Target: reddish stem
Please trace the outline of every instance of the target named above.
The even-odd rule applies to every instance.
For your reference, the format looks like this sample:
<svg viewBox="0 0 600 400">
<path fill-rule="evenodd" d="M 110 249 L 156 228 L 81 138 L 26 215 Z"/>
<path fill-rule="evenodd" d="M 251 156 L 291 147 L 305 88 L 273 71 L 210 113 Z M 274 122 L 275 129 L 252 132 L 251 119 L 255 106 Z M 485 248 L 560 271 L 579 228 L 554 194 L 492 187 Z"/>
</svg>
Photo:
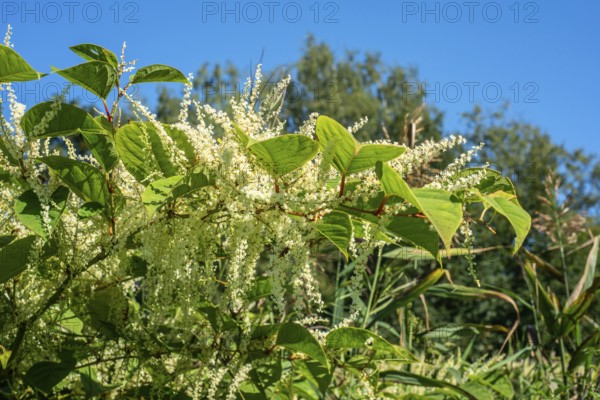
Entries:
<svg viewBox="0 0 600 400">
<path fill-rule="evenodd" d="M 339 197 L 342 197 L 344 192 L 345 186 L 345 175 L 342 175 L 340 185 Z"/>
<path fill-rule="evenodd" d="M 386 197 L 383 198 L 378 208 L 375 212 L 374 214 L 377 216 L 379 216 L 383 211 L 386 203 L 388 199 L 387 195 Z"/>
<path fill-rule="evenodd" d="M 103 103 L 105 110 L 106 115 L 108 120 L 112 123 L 113 121 L 112 115 L 111 115 L 106 102 L 107 101 L 103 100 Z"/>
</svg>

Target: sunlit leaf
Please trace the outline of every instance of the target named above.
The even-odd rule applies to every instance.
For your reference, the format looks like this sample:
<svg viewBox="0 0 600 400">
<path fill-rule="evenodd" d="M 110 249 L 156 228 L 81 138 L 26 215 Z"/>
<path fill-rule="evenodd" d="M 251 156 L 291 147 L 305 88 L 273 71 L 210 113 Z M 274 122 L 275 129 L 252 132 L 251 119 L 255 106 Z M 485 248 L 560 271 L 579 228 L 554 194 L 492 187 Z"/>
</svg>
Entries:
<svg viewBox="0 0 600 400">
<path fill-rule="evenodd" d="M 4 45 L 0 45 L 0 83 L 20 82 L 25 81 L 37 80 L 46 75 L 36 71 L 15 51 L 11 48 Z"/>
<path fill-rule="evenodd" d="M 130 82 L 133 84 L 152 82 L 178 82 L 180 83 L 189 84 L 189 80 L 185 76 L 185 75 L 175 68 L 166 65 L 158 64 L 154 64 L 145 67 L 139 68 L 135 74 L 130 78 Z"/>
</svg>

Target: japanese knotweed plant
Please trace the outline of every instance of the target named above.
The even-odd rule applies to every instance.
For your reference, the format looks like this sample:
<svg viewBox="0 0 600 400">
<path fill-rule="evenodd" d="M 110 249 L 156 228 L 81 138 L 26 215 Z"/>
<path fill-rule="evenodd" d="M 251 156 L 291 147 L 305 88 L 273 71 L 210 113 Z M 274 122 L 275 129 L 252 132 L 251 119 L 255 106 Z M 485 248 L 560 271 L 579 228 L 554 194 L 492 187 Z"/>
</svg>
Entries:
<svg viewBox="0 0 600 400">
<path fill-rule="evenodd" d="M 383 245 L 419 247 L 441 261 L 441 251 L 450 249 L 460 227 L 468 232 L 467 204 L 482 203 L 484 212 L 503 215 L 516 231 L 515 251 L 529 230 L 530 218 L 519 205 L 512 182 L 491 169 L 464 169 L 468 155 L 456 161 L 427 187 L 411 188 L 404 179 L 416 165 L 464 141 L 457 136 L 409 149 L 392 142 L 359 143 L 352 135 L 361 123 L 347 129 L 329 117 L 313 115 L 294 133 L 287 133 L 278 117 L 288 79 L 284 79 L 270 94 L 260 98 L 261 72 L 248 80 L 239 99 L 232 100 L 229 115 L 192 100 L 190 78 L 167 65 L 152 65 L 140 68 L 100 46 L 85 43 L 70 48 L 85 61 L 79 65 L 51 71 L 101 98 L 104 110 L 95 116 L 59 97 L 28 108 L 19 103 L 11 83 L 44 78 L 10 47 L 9 37 L 0 48 L 0 86 L 6 97 L 0 127 L 0 286 L 0 389 L 6 395 L 129 398 L 270 398 L 276 396 L 325 397 L 340 370 L 349 367 L 340 361 L 349 353 L 366 352 L 370 363 L 382 358 L 410 363 L 413 355 L 368 330 L 352 327 L 352 315 L 340 326 L 323 325 L 323 304 L 315 277 L 315 246 L 329 243 L 355 264 L 353 291 L 362 292 L 362 274 L 370 254 Z M 186 86 L 178 123 L 161 124 L 153 113 L 127 92 L 134 86 L 149 82 L 179 82 Z M 360 374 L 365 392 L 356 396 L 374 396 L 378 389 L 377 375 Z M 119 103 L 127 98 L 136 120 L 123 122 Z M 79 136 L 90 151 L 82 151 L 72 138 Z"/>
</svg>

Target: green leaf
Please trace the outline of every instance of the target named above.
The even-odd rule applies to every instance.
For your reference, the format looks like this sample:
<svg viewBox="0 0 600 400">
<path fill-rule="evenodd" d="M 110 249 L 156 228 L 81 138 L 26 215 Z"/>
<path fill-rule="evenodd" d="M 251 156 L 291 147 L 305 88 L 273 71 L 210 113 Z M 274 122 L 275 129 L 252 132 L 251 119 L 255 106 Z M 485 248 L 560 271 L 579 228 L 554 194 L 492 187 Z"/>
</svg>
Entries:
<svg viewBox="0 0 600 400">
<path fill-rule="evenodd" d="M 28 190 L 15 200 L 14 207 L 16 215 L 20 222 L 36 234 L 45 238 L 47 235 L 42 216 L 42 207 L 39 199 L 33 190 Z M 60 185 L 51 196 L 49 207 L 49 211 L 50 227 L 53 229 L 57 224 L 66 206 L 69 193 L 69 189 Z"/>
<path fill-rule="evenodd" d="M 179 129 L 167 124 L 162 125 L 167 134 L 174 142 L 179 150 L 181 150 L 185 156 L 188 162 L 187 168 L 190 168 L 196 164 L 196 156 L 194 148 L 189 139 L 186 133 Z"/>
<path fill-rule="evenodd" d="M 20 82 L 25 81 L 37 80 L 46 75 L 36 71 L 15 51 L 11 48 L 4 45 L 0 45 L 0 83 Z"/>
<path fill-rule="evenodd" d="M 383 254 L 383 257 L 400 260 L 416 260 L 421 261 L 434 260 L 435 258 L 430 253 L 418 248 L 402 247 Z M 479 254 L 491 251 L 502 249 L 502 246 L 493 246 L 489 247 L 472 249 L 470 248 L 451 248 L 449 251 L 444 249 L 439 250 L 439 257 L 444 258 L 459 257 L 468 255 Z"/>
<path fill-rule="evenodd" d="M 469 168 L 462 170 L 449 179 L 455 181 L 460 178 L 464 178 L 469 176 L 478 174 L 484 171 L 485 175 L 475 187 L 479 190 L 480 193 L 486 195 L 501 192 L 507 193 L 514 197 L 516 202 L 516 190 L 509 178 L 505 177 L 498 171 L 486 168 L 477 167 L 479 168 Z"/>
<path fill-rule="evenodd" d="M 439 255 L 439 236 L 427 220 L 420 218 L 400 216 L 396 216 L 391 218 L 385 227 L 390 233 L 395 235 L 432 254 L 433 257 L 441 263 L 441 258 Z"/>
<path fill-rule="evenodd" d="M 151 150 L 149 143 L 150 139 L 146 136 L 138 123 L 129 123 L 119 128 L 115 135 L 115 142 L 118 153 L 125 167 L 135 178 L 139 183 L 148 184 L 146 181 L 152 170 L 147 161 L 150 158 Z"/>
<path fill-rule="evenodd" d="M 325 116 L 319 116 L 316 125 L 316 134 L 320 148 L 325 153 L 333 153 L 332 161 L 335 167 L 340 173 L 344 174 L 356 153 L 358 144 L 354 137 L 340 124 L 332 118 Z"/>
<path fill-rule="evenodd" d="M 301 325 L 294 323 L 283 323 L 279 325 L 276 342 L 277 345 L 284 347 L 290 350 L 302 353 L 321 363 L 324 366 L 329 369 L 329 364 L 323 349 L 317 341 L 306 328 Z"/>
<path fill-rule="evenodd" d="M 237 321 L 227 314 L 221 311 L 213 304 L 208 302 L 203 302 L 205 303 L 200 304 L 199 309 L 200 313 L 205 316 L 208 321 L 213 329 L 215 333 L 219 333 L 240 329 Z"/>
<path fill-rule="evenodd" d="M 272 294 L 272 287 L 270 279 L 267 277 L 263 277 L 255 280 L 250 290 L 248 291 L 247 296 L 248 301 L 251 302 L 255 301 L 268 296 Z"/>
<path fill-rule="evenodd" d="M 460 385 L 460 388 L 468 392 L 479 400 L 495 400 L 497 397 L 491 389 L 482 383 L 476 380 L 467 382 Z"/>
<path fill-rule="evenodd" d="M 593 283 L 600 245 L 600 236 L 596 236 L 593 241 L 592 249 L 590 251 L 587 258 L 585 267 L 581 277 L 577 284 L 573 290 L 564 307 L 568 307 L 575 302 L 578 297 L 586 290 L 591 287 Z"/>
<path fill-rule="evenodd" d="M 569 372 L 573 372 L 576 368 L 599 351 L 598 343 L 600 342 L 600 330 L 595 330 L 597 331 L 585 339 L 572 355 L 568 368 Z"/>
<path fill-rule="evenodd" d="M 45 121 L 46 127 L 43 132 L 39 132 L 34 137 L 35 128 L 43 123 L 48 113 L 52 113 L 53 101 L 41 103 L 36 105 L 27 111 L 21 121 L 21 126 L 27 135 L 37 138 L 63 136 L 86 132 L 93 133 L 103 133 L 103 128 L 94 119 L 94 118 L 85 111 L 75 106 L 64 103 L 60 103 L 60 108 L 51 120 Z"/>
<path fill-rule="evenodd" d="M 10 235 L 1 235 L 0 238 L 0 248 L 1 248 L 9 244 L 15 239 L 16 239 L 16 236 Z"/>
<path fill-rule="evenodd" d="M 383 382 L 392 382 L 398 384 L 409 385 L 423 387 L 429 387 L 447 389 L 466 397 L 470 400 L 478 400 L 477 398 L 467 391 L 459 387 L 449 383 L 439 380 L 427 377 L 404 371 L 396 370 L 390 370 L 380 372 L 380 377 Z"/>
<path fill-rule="evenodd" d="M 178 70 L 169 66 L 160 64 L 154 64 L 138 69 L 137 71 L 130 79 L 131 84 L 136 84 L 150 82 L 177 82 L 187 84 L 189 84 L 189 80 L 185 76 L 185 75 Z"/>
<path fill-rule="evenodd" d="M 470 302 L 474 299 L 500 299 L 510 304 L 515 312 L 515 322 L 511 327 L 502 346 L 500 352 L 502 350 L 515 331 L 520 321 L 520 314 L 519 309 L 515 301 L 511 297 L 504 293 L 498 291 L 487 289 L 450 284 L 440 284 L 432 287 L 428 290 L 428 294 L 431 295 L 444 298 L 469 300 Z"/>
<path fill-rule="evenodd" d="M 411 189 L 396 171 L 385 163 L 378 162 L 376 168 L 377 175 L 382 185 L 387 196 L 395 195 L 400 197 L 410 203 L 427 217 L 439 235 L 446 248 L 450 250 L 452 238 L 461 224 L 463 215 L 462 204 L 452 193 L 438 189 Z"/>
<path fill-rule="evenodd" d="M 515 394 L 514 392 L 514 388 L 508 376 L 499 373 L 492 377 L 488 377 L 479 381 L 481 383 L 489 387 L 497 393 L 505 398 L 509 399 L 513 399 Z"/>
<path fill-rule="evenodd" d="M 394 312 L 401 307 L 406 305 L 414 300 L 438 282 L 440 278 L 444 275 L 444 270 L 439 267 L 418 281 L 414 281 L 412 285 L 394 298 L 392 302 L 380 311 L 377 312 L 369 322 L 368 327 L 372 326 L 376 321 L 385 319 L 384 318 L 388 315 Z"/>
<path fill-rule="evenodd" d="M 65 329 L 72 334 L 81 335 L 83 331 L 84 325 L 83 321 L 76 316 L 70 309 L 67 309 L 59 318 L 57 322 Z"/>
<path fill-rule="evenodd" d="M 119 160 L 119 157 L 113 140 L 108 135 L 82 132 L 82 135 L 86 144 L 95 158 L 102 167 L 104 171 L 109 172 L 115 167 Z"/>
<path fill-rule="evenodd" d="M 332 379 L 332 373 L 324 366 L 320 363 L 316 361 L 312 360 L 306 360 L 302 361 L 296 361 L 295 365 L 299 372 L 310 382 L 316 387 L 317 387 L 320 393 L 324 396 L 328 389 Z"/>
<path fill-rule="evenodd" d="M 77 209 L 77 215 L 79 219 L 85 219 L 90 218 L 100 213 L 104 210 L 104 206 L 102 204 L 95 202 L 86 202 Z"/>
<path fill-rule="evenodd" d="M 308 137 L 300 134 L 288 134 L 276 137 L 251 144 L 248 148 L 261 162 L 267 170 L 277 178 L 287 174 L 301 167 L 316 156 L 318 149 L 318 144 Z"/>
<path fill-rule="evenodd" d="M 39 160 L 47 165 L 52 171 L 56 173 L 61 180 L 66 185 L 78 196 L 87 202 L 96 202 L 107 208 L 110 206 L 110 197 L 105 175 L 99 170 L 88 163 L 81 161 L 72 160 L 68 158 L 59 156 L 40 157 Z"/>
<path fill-rule="evenodd" d="M 139 256 L 135 255 L 122 260 L 120 264 L 124 265 L 124 270 L 133 277 L 142 277 L 146 276 L 148 269 L 148 262 Z"/>
<path fill-rule="evenodd" d="M 0 248 L 0 285 L 8 281 L 22 272 L 26 269 L 31 248 L 35 240 L 35 236 L 32 235 L 15 241 L 7 245 Z"/>
<path fill-rule="evenodd" d="M 348 249 L 352 236 L 353 226 L 349 215 L 342 212 L 332 211 L 323 217 L 320 223 L 316 225 L 316 229 L 326 238 L 338 248 L 348 260 Z"/>
<path fill-rule="evenodd" d="M 103 385 L 102 383 L 98 381 L 96 371 L 94 367 L 89 366 L 84 368 L 78 369 L 78 371 L 83 389 L 88 399 L 97 398 L 103 394 L 111 391 L 119 387 L 119 384 L 115 384 L 108 386 Z"/>
<path fill-rule="evenodd" d="M 8 146 L 5 142 L 5 137 L 7 136 L 3 133 L 0 133 L 0 152 L 5 156 L 10 165 L 18 166 L 19 164 L 19 160 L 13 156 L 11 152 L 9 151 Z M 0 172 L 2 172 L 1 169 Z"/>
<path fill-rule="evenodd" d="M 133 122 L 123 126 L 115 133 L 115 142 L 118 153 L 126 169 L 141 183 L 145 185 L 149 183 L 147 179 L 154 170 L 159 170 L 167 177 L 178 175 L 177 168 L 173 165 L 156 129 L 152 123 L 145 123 Z M 175 130 L 165 129 L 166 134 L 178 135 Z"/>
<path fill-rule="evenodd" d="M 117 84 L 117 73 L 113 67 L 109 64 L 101 61 L 91 61 L 65 69 L 59 70 L 53 70 L 69 81 L 84 88 L 103 99 L 107 97 L 110 92 Z"/>
<path fill-rule="evenodd" d="M 592 304 L 595 297 L 600 288 L 600 277 L 596 277 L 593 281 L 589 288 L 582 292 L 572 303 L 565 307 L 562 313 L 562 317 L 560 330 L 560 334 L 564 336 L 570 332 L 576 325 L 579 320 L 584 317 L 586 312 Z"/>
<path fill-rule="evenodd" d="M 336 121 L 326 116 L 319 116 L 316 125 L 316 134 L 320 148 L 325 153 L 332 152 L 332 161 L 336 169 L 344 176 L 375 167 L 377 161 L 388 161 L 396 158 L 405 152 L 405 148 L 400 146 L 380 144 L 368 144 L 362 145 L 356 141 L 352 135 L 340 124 Z"/>
<path fill-rule="evenodd" d="M 102 47 L 94 44 L 82 44 L 70 47 L 73 52 L 80 56 L 84 59 L 88 61 L 98 61 L 105 62 L 111 65 L 114 69 L 118 69 L 118 60 L 116 56 L 113 52 Z"/>
<path fill-rule="evenodd" d="M 395 159 L 405 152 L 405 148 L 400 146 L 381 144 L 363 144 L 358 146 L 358 152 L 353 157 L 345 172 L 346 175 L 362 171 L 367 169 L 374 168 L 377 162 L 387 161 Z"/>
<path fill-rule="evenodd" d="M 508 329 L 502 325 L 481 324 L 463 323 L 457 324 L 453 323 L 451 324 L 443 325 L 418 334 L 418 336 L 438 341 L 445 341 L 449 340 L 458 341 L 469 340 L 479 335 L 483 332 L 498 332 L 507 333 Z"/>
<path fill-rule="evenodd" d="M 127 299 L 118 286 L 110 286 L 105 288 L 95 291 L 91 297 L 88 304 L 88 310 L 90 317 L 92 326 L 107 337 L 111 339 L 116 339 L 125 323 L 128 315 L 128 304 Z"/>
<path fill-rule="evenodd" d="M 93 118 L 96 122 L 98 124 L 102 127 L 104 131 L 108 133 L 111 137 L 114 137 L 115 128 L 112 122 L 110 122 L 106 116 L 102 115 L 99 115 Z"/>
<path fill-rule="evenodd" d="M 69 362 L 60 362 L 60 363 L 45 361 L 39 362 L 30 367 L 30 368 L 26 373 L 25 378 L 28 383 L 34 387 L 46 393 L 48 393 L 74 370 L 76 364 L 74 360 Z"/>
<path fill-rule="evenodd" d="M 237 124 L 233 123 L 232 123 L 234 130 L 233 132 L 244 147 L 247 147 L 256 142 L 256 141 L 248 136 Z"/>
<path fill-rule="evenodd" d="M 253 395 L 249 398 L 254 398 L 269 399 L 266 395 L 266 391 L 272 391 L 274 386 L 280 382 L 282 373 L 282 351 L 275 354 L 269 354 L 259 350 L 259 351 L 250 350 L 246 359 L 246 363 L 252 363 L 255 367 L 250 372 L 248 382 L 254 383 L 255 387 L 244 392 L 244 398 L 250 393 Z"/>
<path fill-rule="evenodd" d="M 379 224 L 374 224 L 371 222 L 360 219 L 353 219 L 352 222 L 354 234 L 354 239 L 365 239 L 366 237 L 365 227 L 369 224 L 373 228 L 377 228 Z M 387 234 L 382 231 L 377 230 L 375 236 L 375 240 L 385 242 L 389 244 L 395 244 L 395 241 L 390 238 Z"/>
<path fill-rule="evenodd" d="M 393 360 L 405 362 L 412 362 L 417 360 L 410 352 L 403 348 L 391 344 L 384 339 L 369 330 L 352 327 L 342 327 L 330 331 L 326 338 L 326 348 L 333 350 L 343 350 L 356 349 L 378 351 L 393 354 L 394 356 Z"/>
<path fill-rule="evenodd" d="M 207 186 L 214 185 L 214 179 L 201 172 L 194 172 L 187 176 L 177 175 L 167 178 L 160 179 L 153 182 L 147 186 L 142 195 L 142 200 L 147 210 L 150 217 L 161 207 L 165 204 L 178 198 L 186 196 Z"/>
<path fill-rule="evenodd" d="M 506 198 L 499 196 L 488 195 L 483 197 L 483 201 L 485 205 L 492 208 L 507 219 L 515 231 L 516 237 L 513 249 L 513 253 L 516 253 L 523 244 L 531 226 L 531 217 L 523 208 Z"/>
<path fill-rule="evenodd" d="M 6 369 L 7 366 L 11 356 L 12 352 L 9 350 L 0 345 L 0 365 L 1 369 Z"/>
<path fill-rule="evenodd" d="M 535 295 L 538 305 L 540 311 L 545 324 L 548 331 L 553 337 L 557 337 L 559 334 L 559 330 L 558 309 L 550 295 L 540 283 L 532 263 L 528 261 L 522 265 L 525 272 L 525 275 L 530 286 L 530 291 Z"/>
<path fill-rule="evenodd" d="M 173 191 L 184 178 L 184 176 L 178 175 L 166 178 L 155 181 L 146 187 L 142 195 L 142 200 L 148 212 L 149 216 L 153 216 L 157 209 L 172 199 Z"/>
</svg>

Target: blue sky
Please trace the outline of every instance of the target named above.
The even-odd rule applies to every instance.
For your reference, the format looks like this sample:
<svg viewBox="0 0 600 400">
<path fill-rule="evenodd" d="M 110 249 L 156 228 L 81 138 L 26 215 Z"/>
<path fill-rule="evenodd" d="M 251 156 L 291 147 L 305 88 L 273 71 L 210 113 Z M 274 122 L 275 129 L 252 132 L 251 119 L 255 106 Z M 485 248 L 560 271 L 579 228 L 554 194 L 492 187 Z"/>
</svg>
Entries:
<svg viewBox="0 0 600 400">
<path fill-rule="evenodd" d="M 600 91 L 600 54 L 598 50 L 600 3 L 591 1 L 568 2 L 551 0 L 523 1 L 359 1 L 355 0 L 315 1 L 260 0 L 256 1 L 82 1 L 4 1 L 0 3 L 0 18 L 3 31 L 9 22 L 13 27 L 15 49 L 38 70 L 49 72 L 49 66 L 66 67 L 79 63 L 79 59 L 68 50 L 68 46 L 80 43 L 95 43 L 119 52 L 123 41 L 127 41 L 127 55 L 141 66 L 154 63 L 166 63 L 186 72 L 194 72 L 202 63 L 232 61 L 241 68 L 255 65 L 264 49 L 263 63 L 267 69 L 297 60 L 308 33 L 329 44 L 339 56 L 347 49 L 379 51 L 387 63 L 418 68 L 420 78 L 427 82 L 428 102 L 446 113 L 446 130 L 455 132 L 465 128 L 459 116 L 477 104 L 494 111 L 505 99 L 513 101 L 509 115 L 540 126 L 558 142 L 572 149 L 580 147 L 599 155 L 600 132 L 596 118 L 598 106 L 596 96 Z M 52 90 L 44 80 L 38 85 L 30 83 L 21 88 L 28 104 L 40 99 Z M 148 99 L 155 99 L 157 87 L 147 86 L 142 93 Z"/>
</svg>

